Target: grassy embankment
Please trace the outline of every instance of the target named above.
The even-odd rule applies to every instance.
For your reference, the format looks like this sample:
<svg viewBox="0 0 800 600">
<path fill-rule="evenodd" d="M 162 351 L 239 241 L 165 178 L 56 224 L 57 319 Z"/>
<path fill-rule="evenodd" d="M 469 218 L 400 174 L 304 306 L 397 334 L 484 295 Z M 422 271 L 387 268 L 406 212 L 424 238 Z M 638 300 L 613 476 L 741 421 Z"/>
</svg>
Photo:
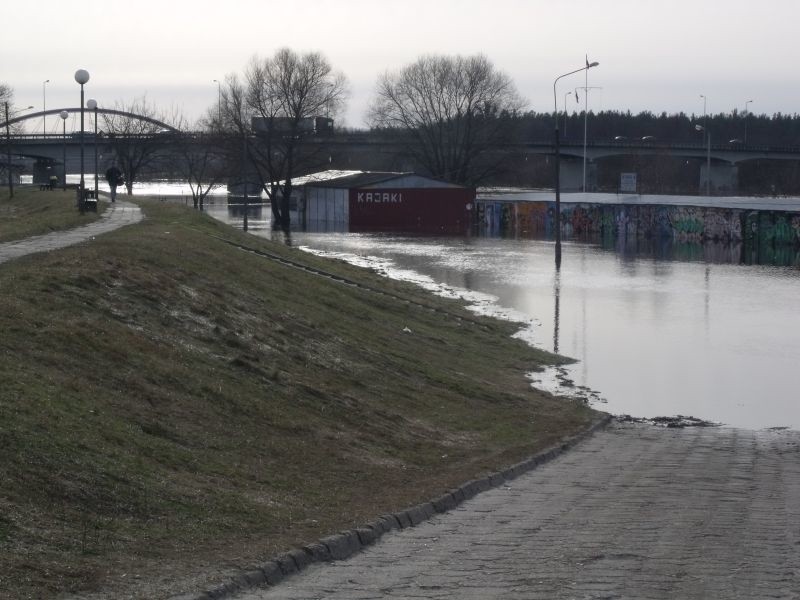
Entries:
<svg viewBox="0 0 800 600">
<path fill-rule="evenodd" d="M 576 402 L 554 399 L 530 389 L 523 373 L 554 358 L 510 338 L 514 325 L 474 316 L 455 302 L 432 298 L 420 289 L 238 232 L 183 207 L 144 202 L 147 220 L 82 245 L 0 264 L 0 596 L 47 599 L 67 592 L 118 598 L 158 598 L 221 581 L 224 575 L 320 537 L 432 497 L 477 475 L 511 464 L 587 426 L 594 413 Z M 381 295 L 301 271 L 234 248 L 215 236 L 283 255 L 389 292 Z M 435 312 L 402 298 L 440 308 Z"/>
<path fill-rule="evenodd" d="M 102 200 L 99 204 L 98 213 L 90 212 L 81 215 L 76 206 L 76 193 L 74 189 L 42 192 L 31 187 L 15 188 L 13 199 L 9 199 L 8 187 L 0 189 L 0 243 L 48 233 L 52 231 L 72 228 L 96 220 L 107 206 Z"/>
</svg>

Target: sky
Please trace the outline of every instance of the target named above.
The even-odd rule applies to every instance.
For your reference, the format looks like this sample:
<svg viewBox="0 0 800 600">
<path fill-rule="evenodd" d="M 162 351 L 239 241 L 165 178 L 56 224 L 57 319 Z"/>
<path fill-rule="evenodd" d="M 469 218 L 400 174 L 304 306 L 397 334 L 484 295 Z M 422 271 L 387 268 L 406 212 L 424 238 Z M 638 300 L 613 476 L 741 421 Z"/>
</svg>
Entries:
<svg viewBox="0 0 800 600">
<path fill-rule="evenodd" d="M 560 80 L 554 100 L 553 82 L 559 75 L 583 67 L 586 56 L 600 64 L 588 73 L 589 109 L 703 114 L 704 103 L 709 114 L 747 109 L 759 114 L 800 112 L 800 79 L 796 65 L 800 0 L 418 0 L 157 0 L 85 0 L 73 5 L 59 0 L 22 0 L 4 6 L 4 26 L 0 41 L 0 81 L 14 87 L 16 107 L 34 105 L 36 110 L 79 106 L 81 97 L 73 73 L 83 67 L 92 77 L 85 87 L 86 98 L 94 97 L 102 108 L 142 97 L 164 109 L 178 109 L 192 121 L 216 102 L 218 89 L 215 81 L 243 71 L 252 56 L 267 57 L 284 45 L 299 51 L 321 51 L 350 81 L 349 105 L 339 125 L 363 127 L 378 76 L 387 71 L 396 71 L 425 54 L 483 54 L 513 79 L 531 111 L 552 111 L 555 100 L 563 111 L 566 93 L 587 85 L 581 73 Z M 580 105 L 567 95 L 568 109 L 583 109 L 583 91 L 579 89 Z M 53 117 L 47 121 L 48 132 L 60 126 Z"/>
</svg>

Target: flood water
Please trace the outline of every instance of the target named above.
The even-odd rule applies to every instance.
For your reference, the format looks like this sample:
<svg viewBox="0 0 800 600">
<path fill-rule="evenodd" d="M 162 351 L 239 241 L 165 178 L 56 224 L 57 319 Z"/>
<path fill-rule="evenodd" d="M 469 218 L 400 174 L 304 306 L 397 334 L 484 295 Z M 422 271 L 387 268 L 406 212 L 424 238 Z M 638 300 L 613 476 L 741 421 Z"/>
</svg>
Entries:
<svg viewBox="0 0 800 600">
<path fill-rule="evenodd" d="M 376 268 L 389 276 L 412 280 L 441 293 L 468 298 L 480 312 L 497 312 L 526 323 L 520 336 L 538 346 L 577 359 L 573 366 L 534 376 L 536 387 L 584 396 L 600 410 L 639 417 L 688 415 L 741 428 L 800 427 L 797 368 L 800 364 L 800 270 L 795 259 L 777 261 L 791 266 L 742 264 L 738 251 L 708 245 L 695 250 L 609 249 L 593 243 L 566 242 L 560 272 L 554 268 L 554 243 L 544 240 L 415 237 L 369 234 L 295 232 L 293 245 L 334 255 Z M 250 232 L 269 237 L 268 207 L 250 207 Z M 209 206 L 209 214 L 241 227 L 242 209 L 218 204 Z"/>
</svg>

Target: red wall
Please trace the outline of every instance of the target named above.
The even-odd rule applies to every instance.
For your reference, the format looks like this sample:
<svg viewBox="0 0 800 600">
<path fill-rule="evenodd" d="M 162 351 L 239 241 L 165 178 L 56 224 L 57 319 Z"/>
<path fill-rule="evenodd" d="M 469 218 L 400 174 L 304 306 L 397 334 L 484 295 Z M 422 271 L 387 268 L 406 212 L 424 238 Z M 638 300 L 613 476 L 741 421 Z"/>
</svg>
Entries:
<svg viewBox="0 0 800 600">
<path fill-rule="evenodd" d="M 462 188 L 396 188 L 392 189 L 349 189 L 350 232 L 383 231 L 460 234 L 468 231 L 470 224 L 470 213 L 475 201 L 475 190 Z"/>
</svg>

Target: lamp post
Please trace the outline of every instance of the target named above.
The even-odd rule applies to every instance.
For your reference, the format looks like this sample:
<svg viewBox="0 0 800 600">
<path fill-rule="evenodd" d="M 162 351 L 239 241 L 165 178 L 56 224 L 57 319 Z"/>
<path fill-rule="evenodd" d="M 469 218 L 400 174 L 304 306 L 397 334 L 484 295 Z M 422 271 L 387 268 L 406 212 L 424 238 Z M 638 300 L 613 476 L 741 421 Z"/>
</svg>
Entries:
<svg viewBox="0 0 800 600">
<path fill-rule="evenodd" d="M 590 89 L 602 89 L 602 87 L 585 85 L 587 86 L 575 88 L 576 98 L 576 102 L 578 99 L 577 90 L 581 88 L 584 92 L 585 107 L 584 110 L 584 132 L 583 155 L 583 172 L 582 191 L 586 193 L 586 177 L 587 155 L 587 144 L 588 122 L 588 97 Z"/>
<path fill-rule="evenodd" d="M 567 76 L 598 66 L 598 62 L 588 63 L 588 59 L 586 65 L 579 69 L 574 70 L 559 76 L 554 80 L 553 87 L 554 98 L 555 136 L 555 174 L 556 224 L 555 222 L 556 236 L 555 261 L 557 269 L 560 269 L 561 261 L 561 230 L 560 207 L 560 139 L 558 123 L 558 117 L 556 87 L 559 80 Z"/>
<path fill-rule="evenodd" d="M 219 80 L 215 79 L 212 81 L 217 84 L 218 90 L 218 126 L 221 130 L 222 127 L 221 116 L 221 85 Z"/>
<path fill-rule="evenodd" d="M 66 155 L 66 120 L 69 114 L 67 110 L 63 110 L 58 114 L 62 120 L 63 130 L 63 144 L 62 153 L 63 175 L 62 189 L 66 191 L 66 178 L 67 174 Z"/>
<path fill-rule="evenodd" d="M 565 92 L 564 99 L 564 131 L 563 133 L 565 140 L 567 136 L 567 96 L 571 95 L 574 93 L 571 91 Z"/>
<path fill-rule="evenodd" d="M 80 84 L 80 106 L 81 110 L 80 127 L 80 150 L 81 164 L 78 206 L 81 213 L 84 212 L 85 191 L 84 170 L 84 85 L 89 81 L 90 76 L 87 70 L 83 69 L 79 69 L 75 73 L 74 77 L 76 82 Z"/>
<path fill-rule="evenodd" d="M 94 198 L 98 199 L 98 158 L 97 135 L 98 130 L 97 125 L 97 109 L 98 107 L 96 99 L 90 98 L 87 102 L 87 107 L 94 112 Z"/>
<path fill-rule="evenodd" d="M 754 101 L 752 99 L 745 102 L 744 117 L 744 135 L 743 140 L 745 147 L 747 144 L 747 126 L 749 113 L 748 110 L 748 105 Z"/>
<path fill-rule="evenodd" d="M 710 181 L 711 177 L 710 160 L 711 136 L 709 131 L 703 126 L 696 124 L 694 128 L 698 131 L 704 131 L 706 137 L 707 143 L 707 167 L 706 190 L 706 196 L 710 196 Z"/>
<path fill-rule="evenodd" d="M 46 126 L 46 85 L 50 80 L 48 79 L 43 82 L 43 134 L 45 137 L 47 133 Z"/>
<path fill-rule="evenodd" d="M 9 197 L 13 198 L 14 194 L 11 158 L 11 151 L 9 113 L 8 101 L 4 101 L 4 107 L 6 130 L 6 165 L 8 176 Z M 33 108 L 34 107 L 31 105 L 19 112 Z"/>
</svg>

